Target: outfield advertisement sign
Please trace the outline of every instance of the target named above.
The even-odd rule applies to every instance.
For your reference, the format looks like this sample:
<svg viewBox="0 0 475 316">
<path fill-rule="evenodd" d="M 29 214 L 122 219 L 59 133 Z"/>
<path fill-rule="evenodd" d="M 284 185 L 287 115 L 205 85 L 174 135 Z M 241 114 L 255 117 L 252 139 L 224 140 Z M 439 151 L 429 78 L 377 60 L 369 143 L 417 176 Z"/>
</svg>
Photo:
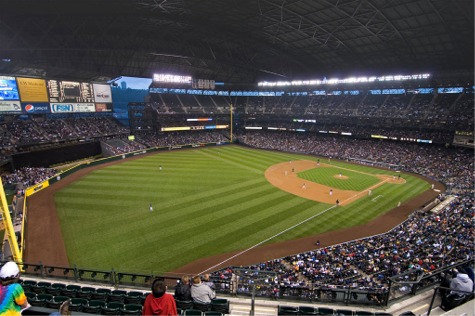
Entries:
<svg viewBox="0 0 475 316">
<path fill-rule="evenodd" d="M 50 107 L 49 103 L 25 103 L 21 103 L 22 112 L 28 114 L 43 114 L 50 113 Z"/>
<path fill-rule="evenodd" d="M 96 112 L 112 112 L 113 110 L 113 108 L 112 103 L 97 103 L 95 104 L 96 110 Z"/>
<path fill-rule="evenodd" d="M 39 191 L 48 187 L 49 185 L 49 180 L 47 180 L 40 183 L 30 187 L 25 190 L 25 194 L 27 197 L 34 194 Z"/>
<path fill-rule="evenodd" d="M 51 114 L 52 113 L 64 113 L 83 112 L 95 112 L 95 104 L 93 103 L 50 103 Z"/>
<path fill-rule="evenodd" d="M 3 114 L 17 114 L 21 113 L 21 106 L 20 101 L 0 101 L 0 113 Z"/>
</svg>

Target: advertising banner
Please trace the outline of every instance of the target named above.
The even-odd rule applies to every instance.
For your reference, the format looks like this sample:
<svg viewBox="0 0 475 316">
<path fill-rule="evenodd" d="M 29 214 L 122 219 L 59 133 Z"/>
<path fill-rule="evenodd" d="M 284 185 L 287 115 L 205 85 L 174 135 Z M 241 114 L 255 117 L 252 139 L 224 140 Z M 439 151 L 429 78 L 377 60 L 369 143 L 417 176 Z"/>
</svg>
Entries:
<svg viewBox="0 0 475 316">
<path fill-rule="evenodd" d="M 3 114 L 17 114 L 21 113 L 21 106 L 20 101 L 0 101 L 0 113 Z"/>
<path fill-rule="evenodd" d="M 22 112 L 28 114 L 41 114 L 50 113 L 50 107 L 49 103 L 30 103 L 22 102 L 21 104 Z"/>
<path fill-rule="evenodd" d="M 49 180 L 47 180 L 33 186 L 29 187 L 25 190 L 25 194 L 27 197 L 34 194 L 35 193 L 43 189 L 48 187 L 49 185 Z"/>
<path fill-rule="evenodd" d="M 96 112 L 112 112 L 113 110 L 113 108 L 112 103 L 96 103 L 95 108 L 96 106 Z"/>
<path fill-rule="evenodd" d="M 51 114 L 52 113 L 70 113 L 74 112 L 74 108 L 73 104 L 69 103 L 50 103 Z"/>
<path fill-rule="evenodd" d="M 20 97 L 22 102 L 48 102 L 48 99 L 46 83 L 45 79 L 25 78 L 17 77 L 17 81 L 19 90 Z"/>
<path fill-rule="evenodd" d="M 17 84 L 15 80 L 15 77 L 5 76 L 0 76 L 0 100 L 20 100 L 18 90 Z"/>
<path fill-rule="evenodd" d="M 110 85 L 106 84 L 93 84 L 94 96 L 95 103 L 96 102 L 112 103 L 112 96 L 111 89 Z"/>
<path fill-rule="evenodd" d="M 95 112 L 95 104 L 93 103 L 81 103 L 77 104 L 74 104 L 74 112 Z"/>
</svg>

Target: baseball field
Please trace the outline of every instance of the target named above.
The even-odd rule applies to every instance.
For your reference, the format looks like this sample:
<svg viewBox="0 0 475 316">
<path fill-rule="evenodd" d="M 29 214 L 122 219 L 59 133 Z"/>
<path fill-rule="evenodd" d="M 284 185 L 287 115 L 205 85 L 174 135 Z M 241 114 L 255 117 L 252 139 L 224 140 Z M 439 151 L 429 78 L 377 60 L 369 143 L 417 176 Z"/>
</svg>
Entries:
<svg viewBox="0 0 475 316">
<path fill-rule="evenodd" d="M 310 156 L 253 149 L 233 145 L 176 151 L 167 151 L 123 161 L 93 170 L 54 192 L 54 199 L 69 264 L 84 268 L 113 269 L 124 272 L 159 273 L 176 271 L 204 258 L 220 258 L 206 263 L 205 269 L 214 267 L 214 263 L 229 264 L 228 259 L 264 246 L 281 245 L 281 253 L 293 254 L 300 250 L 285 242 L 322 235 L 365 225 L 384 214 L 397 214 L 399 204 L 404 218 L 407 214 L 407 204 L 417 196 L 430 190 L 430 184 L 422 178 L 407 174 Z M 249 259 L 255 263 L 263 259 L 259 256 Z"/>
</svg>

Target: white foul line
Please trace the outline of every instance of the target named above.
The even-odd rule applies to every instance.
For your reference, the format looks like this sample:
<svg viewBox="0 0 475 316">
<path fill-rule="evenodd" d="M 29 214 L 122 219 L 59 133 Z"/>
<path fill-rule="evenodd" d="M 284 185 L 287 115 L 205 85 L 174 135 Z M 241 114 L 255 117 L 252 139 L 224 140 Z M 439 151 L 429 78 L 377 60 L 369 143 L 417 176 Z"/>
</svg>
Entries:
<svg viewBox="0 0 475 316">
<path fill-rule="evenodd" d="M 304 220 L 268 238 L 244 250 L 228 258 L 217 264 L 216 264 L 201 272 L 198 274 L 202 274 L 220 265 L 249 251 L 270 240 L 304 223 L 316 217 L 321 215 L 334 208 L 338 206 L 334 205 L 327 209 Z"/>
</svg>

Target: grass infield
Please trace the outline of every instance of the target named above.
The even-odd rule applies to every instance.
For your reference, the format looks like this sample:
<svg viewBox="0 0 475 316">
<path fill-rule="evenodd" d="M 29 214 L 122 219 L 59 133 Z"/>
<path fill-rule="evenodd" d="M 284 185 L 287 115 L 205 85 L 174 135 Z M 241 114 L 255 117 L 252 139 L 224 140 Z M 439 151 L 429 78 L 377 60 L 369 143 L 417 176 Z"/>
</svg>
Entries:
<svg viewBox="0 0 475 316">
<path fill-rule="evenodd" d="M 275 164 L 291 160 L 309 159 L 309 156 L 250 149 L 233 145 L 163 152 L 118 164 L 94 171 L 58 192 L 55 199 L 70 264 L 83 268 L 104 269 L 113 269 L 124 272 L 161 273 L 168 272 L 202 257 L 248 248 L 329 208 L 328 204 L 314 202 L 282 191 L 268 183 L 264 176 L 265 169 Z M 386 183 L 374 189 L 372 196 L 365 196 L 351 204 L 333 209 L 269 241 L 276 242 L 312 235 L 365 223 L 395 207 L 399 201 L 404 202 L 430 188 L 428 183 L 418 178 L 404 175 L 406 181 L 403 185 Z M 347 182 L 340 180 L 332 184 L 335 188 L 345 183 L 345 189 L 359 191 L 371 185 L 371 181 L 380 181 L 373 174 L 393 174 L 393 172 L 336 161 L 330 161 L 336 168 L 327 168 L 328 175 L 340 170 L 348 178 Z M 322 174 L 309 170 L 303 176 L 323 178 Z M 332 176 L 325 176 L 330 181 L 334 181 Z M 154 211 L 148 210 L 151 203 Z"/>
</svg>

